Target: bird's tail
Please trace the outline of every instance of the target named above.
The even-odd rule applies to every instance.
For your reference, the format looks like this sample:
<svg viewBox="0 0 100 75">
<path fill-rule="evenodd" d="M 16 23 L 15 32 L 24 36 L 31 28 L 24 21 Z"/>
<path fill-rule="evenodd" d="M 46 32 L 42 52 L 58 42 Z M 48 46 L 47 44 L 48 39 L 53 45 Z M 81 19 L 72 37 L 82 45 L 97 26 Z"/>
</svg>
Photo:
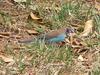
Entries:
<svg viewBox="0 0 100 75">
<path fill-rule="evenodd" d="M 30 43 L 35 41 L 37 39 L 35 38 L 28 38 L 30 39 L 18 40 L 18 43 Z"/>
</svg>

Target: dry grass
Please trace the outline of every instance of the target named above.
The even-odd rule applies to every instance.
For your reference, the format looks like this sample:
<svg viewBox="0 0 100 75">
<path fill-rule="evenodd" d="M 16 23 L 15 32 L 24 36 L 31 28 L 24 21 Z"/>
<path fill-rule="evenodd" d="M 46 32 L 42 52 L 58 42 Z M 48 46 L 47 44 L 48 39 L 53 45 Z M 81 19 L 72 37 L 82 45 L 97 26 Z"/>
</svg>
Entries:
<svg viewBox="0 0 100 75">
<path fill-rule="evenodd" d="M 3 34 L 3 38 L 0 38 L 1 47 L 0 54 L 7 60 L 4 60 L 0 55 L 0 75 L 99 75 L 100 73 L 99 65 L 100 63 L 100 18 L 100 14 L 96 13 L 99 12 L 95 9 L 93 4 L 86 2 L 88 1 L 82 0 L 74 0 L 62 1 L 54 0 L 56 1 L 48 0 L 35 0 L 37 1 L 31 0 L 27 0 L 27 2 L 23 3 L 16 3 L 12 5 L 4 0 L 1 5 L 1 2 L 0 5 L 0 31 L 3 32 L 10 32 L 10 36 L 4 36 Z M 73 48 L 67 44 L 65 46 L 61 47 L 53 45 L 45 45 L 44 42 L 39 41 L 37 43 L 35 39 L 33 43 L 27 44 L 20 44 L 16 41 L 21 37 L 21 39 L 27 38 L 32 36 L 34 35 L 30 35 L 24 30 L 29 29 L 33 29 L 39 32 L 39 34 L 43 33 L 43 32 L 52 30 L 53 29 L 57 29 L 63 27 L 70 26 L 76 29 L 77 36 L 78 35 L 83 31 L 85 22 L 90 19 L 93 19 L 94 23 L 93 31 L 88 37 L 84 38 L 77 37 L 83 40 L 87 45 L 88 50 L 87 53 L 81 53 L 81 52 L 77 54 L 74 53 L 74 48 Z M 41 18 L 42 20 L 42 24 L 41 21 L 35 21 L 31 19 L 30 19 L 29 15 L 31 11 Z M 79 55 L 83 55 L 86 60 L 87 61 L 82 62 L 77 59 Z M 15 62 L 10 61 L 8 61 L 12 59 Z"/>
</svg>

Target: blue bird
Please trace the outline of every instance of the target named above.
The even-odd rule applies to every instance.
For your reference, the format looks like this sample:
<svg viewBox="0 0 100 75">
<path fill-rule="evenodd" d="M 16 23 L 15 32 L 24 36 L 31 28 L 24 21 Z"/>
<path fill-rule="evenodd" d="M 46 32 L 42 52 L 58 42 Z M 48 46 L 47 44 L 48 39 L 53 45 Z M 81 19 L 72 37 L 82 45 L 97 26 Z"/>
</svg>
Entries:
<svg viewBox="0 0 100 75">
<path fill-rule="evenodd" d="M 60 28 L 62 29 L 55 30 L 48 33 L 42 34 L 44 35 L 40 35 L 36 38 L 39 40 L 44 40 L 44 42 L 49 43 L 56 43 L 63 42 L 64 41 L 66 37 L 70 36 L 71 33 L 74 33 L 74 30 L 71 28 Z M 29 43 L 35 40 L 34 39 L 34 38 L 26 40 L 21 40 L 18 42 L 23 43 Z"/>
</svg>

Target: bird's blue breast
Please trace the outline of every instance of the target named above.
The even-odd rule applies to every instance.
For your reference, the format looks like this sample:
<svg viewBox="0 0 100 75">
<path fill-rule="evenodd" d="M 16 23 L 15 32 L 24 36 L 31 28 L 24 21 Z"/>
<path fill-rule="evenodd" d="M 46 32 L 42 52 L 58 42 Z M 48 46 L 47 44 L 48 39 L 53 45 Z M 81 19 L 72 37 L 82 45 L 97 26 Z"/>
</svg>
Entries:
<svg viewBox="0 0 100 75">
<path fill-rule="evenodd" d="M 64 41 L 64 40 L 66 36 L 65 34 L 61 34 L 57 36 L 52 38 L 48 39 L 48 42 L 55 43 L 59 42 Z"/>
</svg>

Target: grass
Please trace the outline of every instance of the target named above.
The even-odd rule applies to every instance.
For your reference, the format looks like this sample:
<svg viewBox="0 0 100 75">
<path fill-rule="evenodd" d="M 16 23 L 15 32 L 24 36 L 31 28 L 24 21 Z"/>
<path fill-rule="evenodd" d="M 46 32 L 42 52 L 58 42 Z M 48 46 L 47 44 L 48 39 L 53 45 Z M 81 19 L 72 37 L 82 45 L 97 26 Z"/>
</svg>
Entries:
<svg viewBox="0 0 100 75">
<path fill-rule="evenodd" d="M 25 48 L 24 49 L 20 49 L 17 54 L 16 52 L 15 54 L 14 50 L 11 45 L 7 46 L 6 54 L 11 55 L 15 58 L 14 59 L 16 62 L 13 67 L 17 66 L 15 67 L 19 70 L 18 71 L 14 70 L 16 72 L 14 73 L 24 74 L 26 69 L 28 66 L 31 67 L 38 67 L 39 69 L 40 65 L 48 65 L 50 63 L 61 63 L 63 62 L 67 64 L 67 66 L 71 64 L 73 55 L 71 50 L 72 50 L 71 48 L 66 46 L 62 47 L 57 46 L 53 45 L 46 45 L 42 43 L 44 42 L 38 41 L 40 42 L 36 42 L 34 41 L 33 43 L 24 45 Z M 12 75 L 12 71 L 8 68 L 6 69 L 9 70 L 9 74 L 11 72 Z M 1 65 L 3 66 L 5 64 L 0 64 Z M 23 45 L 22 46 L 23 48 Z M 28 58 L 25 58 L 26 57 Z M 30 64 L 27 64 L 28 63 Z"/>
<path fill-rule="evenodd" d="M 39 7 L 35 9 L 37 10 L 32 10 L 38 12 L 40 17 L 44 20 L 42 21 L 46 23 L 43 25 L 36 23 L 31 20 L 28 21 L 26 25 L 26 28 L 30 29 L 33 28 L 40 33 L 41 33 L 45 31 L 45 28 L 50 29 L 57 29 L 66 26 L 78 27 L 76 29 L 78 33 L 82 32 L 82 30 L 80 31 L 78 31 L 78 29 L 83 27 L 85 26 L 83 26 L 86 21 L 90 19 L 94 19 L 95 29 L 99 35 L 100 31 L 100 16 L 93 12 L 96 11 L 93 7 L 88 6 L 86 2 L 83 0 L 71 0 L 68 2 L 60 5 L 57 7 L 61 10 L 56 10 L 56 6 L 52 2 L 49 6 L 52 8 L 49 8 L 46 10 L 46 5 L 48 8 L 48 5 L 44 0 L 44 4 L 38 2 L 38 3 L 35 4 Z M 7 44 L 4 51 L 5 51 L 5 54 L 10 55 L 14 57 L 15 63 L 16 64 L 12 65 L 14 69 L 15 68 L 17 68 L 13 71 L 15 71 L 15 74 L 20 74 L 24 75 L 26 70 L 26 68 L 38 68 L 38 69 L 42 66 L 48 65 L 50 63 L 60 63 L 64 62 L 66 65 L 66 67 L 72 66 L 71 65 L 73 61 L 74 56 L 72 50 L 74 50 L 70 47 L 66 45 L 62 47 L 57 46 L 53 45 L 47 45 L 42 41 L 36 42 L 34 39 L 34 42 L 30 44 L 23 44 L 19 45 L 19 47 L 25 47 L 22 49 L 20 49 L 17 51 L 14 49 L 12 44 Z M 87 42 L 86 42 L 88 45 L 88 47 L 93 48 L 94 44 L 94 43 L 98 43 L 95 45 L 100 45 L 99 41 L 94 42 L 94 41 L 92 38 L 91 40 L 92 36 L 91 38 L 85 38 Z M 0 13 L 2 15 L 6 26 L 8 23 L 8 27 L 11 27 L 11 19 L 12 19 L 11 17 L 10 19 L 8 15 L 4 15 L 4 13 Z M 98 70 L 94 70 L 92 73 L 92 75 L 99 75 L 100 72 L 99 69 Z M 31 0 L 27 0 L 26 5 L 26 6 L 28 9 L 30 5 L 32 5 Z M 9 75 L 12 75 L 12 70 L 8 68 L 10 67 L 5 67 L 2 69 L 7 68 L 5 69 L 9 71 Z M 0 65 L 3 66 L 7 65 L 8 64 L 1 61 L 3 60 L 0 60 Z M 100 37 L 98 34 L 96 38 L 97 39 L 99 39 Z"/>
<path fill-rule="evenodd" d="M 97 54 L 96 58 L 94 59 L 96 60 L 94 64 L 94 66 L 90 74 L 91 75 L 99 75 L 100 73 L 100 64 L 99 66 L 100 62 L 100 54 Z"/>
<path fill-rule="evenodd" d="M 55 62 L 55 61 L 65 61 L 67 63 L 71 61 L 71 58 L 72 58 L 71 48 L 70 47 L 60 47 L 58 46 L 58 47 L 54 45 L 45 45 L 45 44 L 43 44 L 43 42 L 36 43 L 36 42 L 31 44 L 31 45 L 27 46 L 27 49 L 26 50 L 27 50 L 27 53 L 29 52 L 32 55 L 34 54 L 34 52 L 36 52 L 35 55 L 34 55 L 33 58 L 36 58 L 36 57 L 34 57 L 34 56 L 38 56 L 41 57 L 41 60 L 43 58 L 45 60 L 45 62 L 47 62 L 47 63 Z M 33 54 L 32 53 L 33 53 Z M 46 59 L 46 60 L 45 59 Z"/>
<path fill-rule="evenodd" d="M 100 15 L 96 15 L 94 16 L 96 27 L 97 28 L 95 28 L 100 35 Z M 99 34 L 97 37 L 100 38 Z"/>
<path fill-rule="evenodd" d="M 91 75 L 99 75 L 100 73 L 100 68 L 98 68 L 98 69 L 93 71 Z"/>
<path fill-rule="evenodd" d="M 1 23 L 6 25 L 3 26 L 7 27 L 11 27 L 11 20 L 12 20 L 10 15 L 7 14 L 1 11 L 0 10 L 0 15 L 2 19 L 3 22 Z"/>
</svg>

